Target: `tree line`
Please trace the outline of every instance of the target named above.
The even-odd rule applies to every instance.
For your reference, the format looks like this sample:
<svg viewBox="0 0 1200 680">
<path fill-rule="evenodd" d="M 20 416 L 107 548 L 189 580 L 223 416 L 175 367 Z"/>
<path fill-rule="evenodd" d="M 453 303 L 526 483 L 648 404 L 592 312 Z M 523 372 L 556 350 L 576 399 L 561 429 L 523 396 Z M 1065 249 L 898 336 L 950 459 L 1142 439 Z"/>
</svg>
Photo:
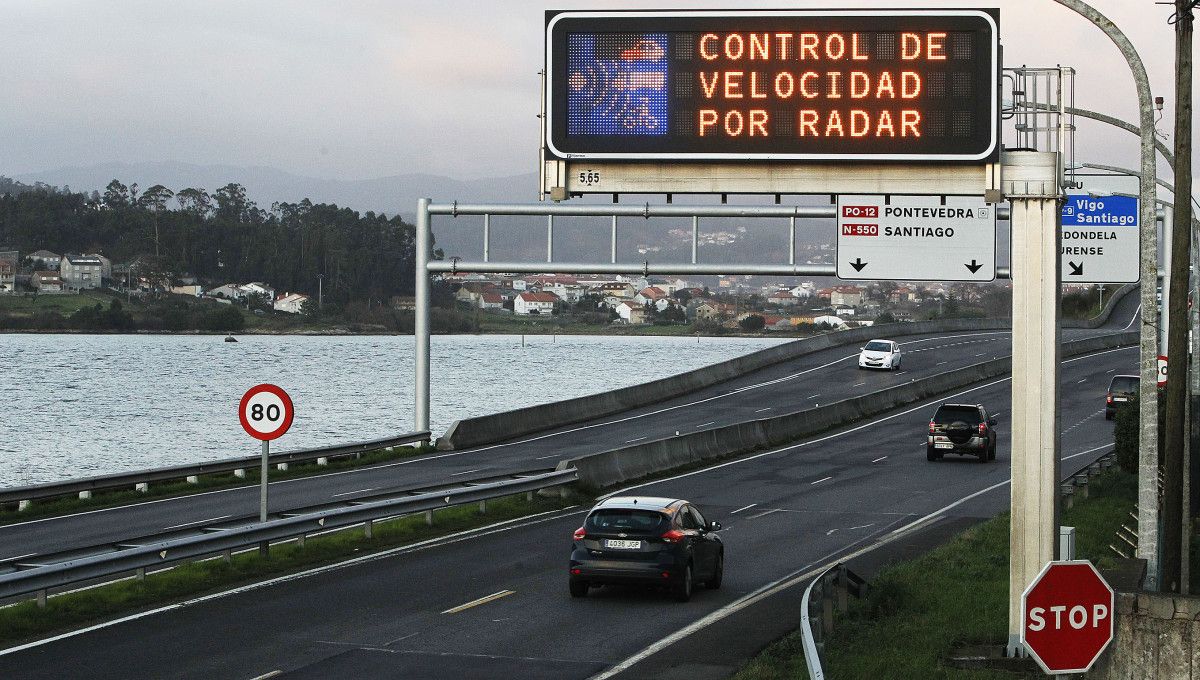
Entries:
<svg viewBox="0 0 1200 680">
<path fill-rule="evenodd" d="M 0 244 L 28 252 L 44 248 L 57 253 L 100 252 L 116 263 L 136 262 L 137 272 L 171 279 L 187 273 L 214 285 L 231 282 L 264 281 L 280 292 L 293 291 L 315 295 L 322 276 L 326 304 L 341 305 L 355 301 L 386 301 L 392 296 L 413 294 L 415 229 L 400 218 L 304 200 L 294 203 L 276 203 L 266 210 L 247 198 L 245 186 L 232 182 L 211 192 L 193 186 L 175 191 L 159 184 L 140 191 L 138 185 L 112 180 L 102 192 L 83 193 L 44 185 L 28 186 L 0 176 Z"/>
</svg>

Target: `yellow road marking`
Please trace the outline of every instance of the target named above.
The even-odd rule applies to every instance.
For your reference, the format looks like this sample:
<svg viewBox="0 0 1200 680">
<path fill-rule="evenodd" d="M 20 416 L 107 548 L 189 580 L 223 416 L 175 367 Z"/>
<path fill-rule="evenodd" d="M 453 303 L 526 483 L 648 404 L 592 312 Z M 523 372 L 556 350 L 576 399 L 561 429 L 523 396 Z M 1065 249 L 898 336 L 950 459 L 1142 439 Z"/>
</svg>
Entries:
<svg viewBox="0 0 1200 680">
<path fill-rule="evenodd" d="M 515 594 L 515 591 L 509 590 L 503 590 L 492 594 L 443 611 L 442 614 L 454 614 L 484 604 Z"/>
</svg>

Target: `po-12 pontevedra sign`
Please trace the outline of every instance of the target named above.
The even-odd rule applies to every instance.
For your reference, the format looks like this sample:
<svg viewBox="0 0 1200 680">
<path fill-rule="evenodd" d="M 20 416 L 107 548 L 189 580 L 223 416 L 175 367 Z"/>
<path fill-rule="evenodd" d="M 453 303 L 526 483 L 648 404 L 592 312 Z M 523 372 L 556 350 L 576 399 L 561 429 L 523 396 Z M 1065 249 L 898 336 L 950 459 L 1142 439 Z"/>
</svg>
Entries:
<svg viewBox="0 0 1200 680">
<path fill-rule="evenodd" d="M 932 10 L 547 12 L 546 151 L 551 158 L 609 160 L 819 160 L 988 162 L 998 158 L 998 12 L 989 10 Z"/>
<path fill-rule="evenodd" d="M 995 277 L 996 229 L 995 208 L 977 197 L 946 197 L 945 203 L 938 197 L 900 196 L 860 196 L 847 195 L 837 197 L 837 276 L 843 279 L 882 280 L 992 281 Z"/>
</svg>

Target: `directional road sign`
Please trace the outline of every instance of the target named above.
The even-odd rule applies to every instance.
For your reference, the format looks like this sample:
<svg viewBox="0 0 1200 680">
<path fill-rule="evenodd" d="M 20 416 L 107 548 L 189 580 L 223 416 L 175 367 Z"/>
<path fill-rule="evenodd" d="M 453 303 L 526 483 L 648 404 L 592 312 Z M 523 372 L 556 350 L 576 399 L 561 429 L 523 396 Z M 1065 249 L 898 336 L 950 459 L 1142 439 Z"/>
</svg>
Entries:
<svg viewBox="0 0 1200 680">
<path fill-rule="evenodd" d="M 1022 619 L 1021 640 L 1026 649 L 1047 673 L 1082 673 L 1087 671 L 1111 641 L 1113 636 L 1114 593 L 1090 561 L 1050 562 L 1024 592 L 1022 600 Z"/>
<path fill-rule="evenodd" d="M 293 404 L 288 394 L 280 387 L 270 384 L 260 384 L 248 390 L 242 398 L 239 407 L 239 416 L 242 426 L 250 436 L 263 441 L 273 440 L 283 435 L 290 428 L 294 414 Z"/>
<path fill-rule="evenodd" d="M 995 208 L 978 197 L 946 197 L 944 202 L 937 196 L 867 196 L 844 195 L 837 198 L 837 273 L 839 278 L 865 280 L 990 281 L 995 279 L 996 237 Z"/>
<path fill-rule="evenodd" d="M 1062 209 L 1061 279 L 1065 283 L 1136 283 L 1139 279 L 1139 221 L 1138 200 L 1133 197 L 1110 195 L 1104 196 L 1068 195 Z"/>
</svg>

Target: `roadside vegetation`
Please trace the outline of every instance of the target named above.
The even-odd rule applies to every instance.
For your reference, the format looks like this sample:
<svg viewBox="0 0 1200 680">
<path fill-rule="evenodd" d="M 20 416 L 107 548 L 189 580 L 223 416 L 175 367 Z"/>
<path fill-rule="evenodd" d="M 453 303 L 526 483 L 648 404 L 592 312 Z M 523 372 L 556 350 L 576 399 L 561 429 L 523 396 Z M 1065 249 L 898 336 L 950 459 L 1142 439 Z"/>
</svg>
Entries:
<svg viewBox="0 0 1200 680">
<path fill-rule="evenodd" d="M 1016 676 L 1007 672 L 955 669 L 944 662 L 958 648 L 977 645 L 1000 645 L 1007 637 L 1007 617 L 1009 517 L 1007 513 L 984 522 L 954 537 L 951 541 L 915 559 L 894 564 L 870 580 L 870 592 L 864 600 L 852 601 L 848 612 L 835 618 L 834 632 L 826 644 L 825 674 L 831 678 L 1011 679 Z M 1137 501 L 1136 477 L 1115 467 L 1090 482 L 1088 499 L 1077 500 L 1073 508 L 1063 511 L 1062 524 L 1076 527 L 1077 557 L 1091 560 L 1101 569 L 1114 566 L 1114 553 L 1107 547 Z M 735 680 L 781 680 L 807 676 L 799 630 L 769 646 L 735 676 Z"/>
<path fill-rule="evenodd" d="M 80 499 L 74 496 L 34 501 L 24 510 L 18 510 L 14 503 L 0 509 L 0 526 L 49 517 L 128 505 L 146 501 L 185 496 L 203 492 L 259 485 L 259 470 L 256 465 L 246 468 L 246 477 L 240 478 L 231 473 L 200 475 L 195 485 L 182 480 L 149 484 L 145 493 L 129 489 L 95 491 L 90 499 Z M 269 480 L 276 481 L 318 476 L 332 472 L 372 465 L 434 452 L 433 445 L 423 444 L 419 446 L 401 446 L 362 453 L 361 457 L 345 456 L 331 458 L 326 466 L 318 466 L 315 462 L 291 463 L 288 470 L 270 469 Z"/>
<path fill-rule="evenodd" d="M 31 600 L 0 608 L 0 646 L 6 647 L 121 616 L 290 573 L 440 537 L 500 522 L 565 508 L 572 503 L 559 497 L 544 498 L 535 494 L 532 502 L 522 494 L 488 501 L 486 513 L 480 513 L 473 504 L 435 511 L 433 527 L 427 524 L 423 513 L 374 524 L 374 538 L 366 538 L 361 528 L 352 528 L 324 535 L 309 537 L 302 546 L 295 542 L 272 545 L 268 558 L 261 557 L 256 549 L 234 554 L 230 560 L 218 557 L 147 574 L 144 580 L 135 578 L 50 597 L 44 610 Z"/>
</svg>

